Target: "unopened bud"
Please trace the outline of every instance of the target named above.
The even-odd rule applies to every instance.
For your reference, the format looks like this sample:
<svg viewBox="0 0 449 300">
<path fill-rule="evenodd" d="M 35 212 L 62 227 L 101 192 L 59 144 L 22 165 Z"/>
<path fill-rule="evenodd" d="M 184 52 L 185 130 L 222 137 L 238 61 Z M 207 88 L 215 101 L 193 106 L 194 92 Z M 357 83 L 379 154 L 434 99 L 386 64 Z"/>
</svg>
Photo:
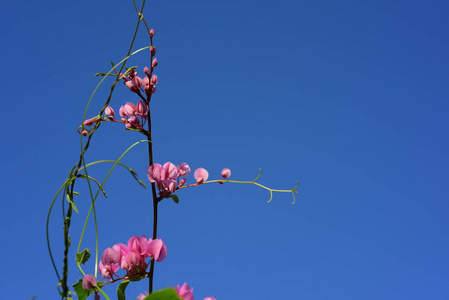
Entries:
<svg viewBox="0 0 449 300">
<path fill-rule="evenodd" d="M 105 113 L 106 115 L 110 116 L 114 116 L 115 114 L 115 112 L 112 107 L 108 106 L 107 108 L 106 106 Z"/>
<path fill-rule="evenodd" d="M 149 33 L 150 37 L 152 37 L 156 34 L 155 33 L 154 29 L 151 29 Z"/>
<path fill-rule="evenodd" d="M 82 134 L 83 136 L 87 136 L 88 135 L 88 131 L 86 130 L 82 130 Z"/>
<path fill-rule="evenodd" d="M 179 185 L 179 187 L 183 186 L 186 182 L 186 180 L 183 176 L 183 178 L 181 178 Z"/>
<path fill-rule="evenodd" d="M 144 72 L 146 75 L 150 75 L 150 72 L 148 67 L 146 67 L 144 68 Z"/>
<path fill-rule="evenodd" d="M 98 294 L 97 293 L 94 297 L 94 300 L 100 300 L 101 298 L 102 297 Z"/>
<path fill-rule="evenodd" d="M 222 178 L 225 179 L 229 178 L 231 176 L 231 172 L 229 168 L 224 168 L 221 173 Z"/>
<path fill-rule="evenodd" d="M 158 83 L 158 77 L 156 75 L 152 75 L 150 82 L 150 83 L 154 85 Z"/>
<path fill-rule="evenodd" d="M 94 120 L 92 119 L 88 119 L 84 121 L 83 125 L 86 126 L 92 126 L 94 124 Z"/>
<path fill-rule="evenodd" d="M 155 46 L 151 46 L 150 49 L 150 53 L 153 55 L 155 55 L 156 51 L 156 47 Z"/>
<path fill-rule="evenodd" d="M 157 58 L 154 58 L 152 62 L 152 68 L 156 67 L 158 65 L 158 61 Z"/>
</svg>

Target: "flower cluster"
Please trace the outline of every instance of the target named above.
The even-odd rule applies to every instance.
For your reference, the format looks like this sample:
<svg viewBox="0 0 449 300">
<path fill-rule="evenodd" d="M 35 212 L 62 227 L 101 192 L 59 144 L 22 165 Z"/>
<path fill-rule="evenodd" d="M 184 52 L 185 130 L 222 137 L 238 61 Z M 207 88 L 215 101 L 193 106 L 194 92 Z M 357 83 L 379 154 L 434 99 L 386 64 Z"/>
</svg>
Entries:
<svg viewBox="0 0 449 300">
<path fill-rule="evenodd" d="M 160 192 L 161 196 L 166 196 L 174 192 L 179 188 L 186 184 L 187 180 L 182 176 L 187 176 L 191 171 L 190 167 L 186 162 L 181 163 L 177 166 L 170 162 L 168 162 L 163 165 L 157 163 L 150 165 L 147 169 L 147 177 L 150 182 L 155 183 Z M 209 175 L 208 171 L 203 168 L 199 168 L 194 171 L 194 176 L 197 185 L 203 183 L 208 179 Z M 221 171 L 222 179 L 226 179 L 230 177 L 231 173 L 230 168 L 226 168 Z"/>
<path fill-rule="evenodd" d="M 141 237 L 137 236 L 133 236 L 128 241 L 127 245 L 120 243 L 116 244 L 112 247 L 108 247 L 103 253 L 99 265 L 99 269 L 101 276 L 108 279 L 113 277 L 120 268 L 126 271 L 128 275 L 133 275 L 145 273 L 149 263 L 148 264 L 145 260 L 149 257 L 159 262 L 165 259 L 167 252 L 167 248 L 164 242 L 160 239 L 148 239 L 144 236 Z"/>
</svg>

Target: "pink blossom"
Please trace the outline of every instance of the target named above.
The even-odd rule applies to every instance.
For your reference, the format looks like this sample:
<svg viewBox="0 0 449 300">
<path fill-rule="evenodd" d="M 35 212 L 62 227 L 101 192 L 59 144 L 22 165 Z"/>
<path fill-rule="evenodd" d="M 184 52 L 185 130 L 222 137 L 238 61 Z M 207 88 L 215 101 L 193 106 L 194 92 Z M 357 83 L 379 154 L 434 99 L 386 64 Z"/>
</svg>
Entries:
<svg viewBox="0 0 449 300">
<path fill-rule="evenodd" d="M 149 33 L 150 37 L 152 37 L 156 34 L 155 33 L 154 29 L 151 29 Z"/>
<path fill-rule="evenodd" d="M 138 93 L 143 84 L 143 80 L 139 77 L 137 75 L 137 71 L 136 73 L 133 69 L 129 72 L 128 79 L 125 78 L 125 85 L 133 92 L 134 92 Z"/>
<path fill-rule="evenodd" d="M 187 176 L 189 174 L 191 170 L 188 164 L 184 162 L 182 162 L 177 166 L 178 176 Z"/>
<path fill-rule="evenodd" d="M 178 172 L 177 168 L 173 163 L 167 162 L 162 166 L 159 164 L 154 164 L 148 167 L 147 171 L 147 175 L 150 182 L 155 182 L 157 186 L 161 193 L 166 194 L 172 193 L 176 190 L 177 186 Z"/>
<path fill-rule="evenodd" d="M 114 249 L 109 247 L 103 252 L 99 266 L 100 274 L 105 278 L 111 278 L 114 273 L 119 269 L 120 258 L 120 254 Z"/>
<path fill-rule="evenodd" d="M 124 107 L 123 110 L 124 114 L 129 117 L 134 116 L 136 112 L 136 105 L 130 102 L 127 102 Z"/>
<path fill-rule="evenodd" d="M 148 110 L 148 106 L 144 101 L 140 100 L 137 104 L 136 106 L 136 110 L 135 114 L 145 119 L 147 119 Z"/>
<path fill-rule="evenodd" d="M 154 239 L 156 240 L 149 241 L 148 246 L 147 253 L 148 255 L 153 257 L 156 261 L 160 262 L 164 260 L 167 255 L 167 248 L 164 242 L 160 239 Z"/>
<path fill-rule="evenodd" d="M 129 251 L 134 252 L 142 256 L 145 256 L 146 252 L 147 254 L 148 241 L 145 236 L 140 237 L 138 236 L 132 236 L 128 241 L 128 247 Z"/>
<path fill-rule="evenodd" d="M 92 289 L 93 287 L 97 285 L 97 280 L 94 275 L 89 274 L 85 274 L 83 279 L 82 282 L 82 287 L 83 289 L 88 291 Z"/>
<path fill-rule="evenodd" d="M 108 106 L 107 106 L 105 110 L 105 114 L 109 116 L 114 116 L 115 114 L 115 113 L 112 107 Z"/>
<path fill-rule="evenodd" d="M 126 117 L 124 106 L 121 106 L 119 110 L 119 114 L 122 118 Z"/>
<path fill-rule="evenodd" d="M 178 284 L 175 288 L 179 298 L 186 300 L 193 300 L 193 288 L 188 289 L 190 288 L 189 287 L 187 283 L 185 283 L 180 287 Z"/>
<path fill-rule="evenodd" d="M 198 184 L 200 184 L 207 180 L 209 176 L 209 175 L 208 171 L 203 168 L 197 168 L 194 173 L 194 177 L 197 181 Z"/>
<path fill-rule="evenodd" d="M 231 176 L 231 172 L 229 168 L 224 168 L 221 173 L 222 178 L 225 179 L 229 178 Z"/>
<path fill-rule="evenodd" d="M 149 68 L 145 66 L 144 69 L 144 73 L 149 76 L 150 74 Z"/>
</svg>

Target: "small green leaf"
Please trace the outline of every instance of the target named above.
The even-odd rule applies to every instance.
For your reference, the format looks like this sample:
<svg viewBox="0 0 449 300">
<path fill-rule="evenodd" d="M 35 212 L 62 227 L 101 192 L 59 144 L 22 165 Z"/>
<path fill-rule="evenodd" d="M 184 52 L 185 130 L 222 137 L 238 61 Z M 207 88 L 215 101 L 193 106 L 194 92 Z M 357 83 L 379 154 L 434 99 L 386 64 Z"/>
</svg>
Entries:
<svg viewBox="0 0 449 300">
<path fill-rule="evenodd" d="M 87 299 L 87 298 L 90 294 L 94 292 L 94 289 L 87 291 L 82 288 L 82 279 L 79 279 L 78 282 L 71 286 L 75 289 L 75 291 L 79 300 L 83 300 Z"/>
<path fill-rule="evenodd" d="M 126 300 L 126 298 L 125 291 L 127 287 L 130 282 L 130 280 L 124 280 L 118 285 L 117 290 L 117 296 L 118 300 Z"/>
<path fill-rule="evenodd" d="M 85 264 L 89 259 L 91 255 L 89 252 L 89 249 L 85 249 L 80 253 L 76 253 L 76 262 L 78 263 Z"/>
<path fill-rule="evenodd" d="M 173 288 L 168 288 L 154 292 L 151 294 L 145 297 L 144 300 L 181 300 L 178 296 L 176 290 Z"/>
<path fill-rule="evenodd" d="M 130 281 L 136 282 L 141 280 L 149 276 L 147 275 L 149 274 L 142 274 L 144 275 L 139 274 L 137 275 L 135 275 L 129 278 Z"/>
<path fill-rule="evenodd" d="M 179 202 L 179 197 L 178 196 L 173 194 L 174 195 L 167 196 L 170 198 L 176 203 L 178 204 Z"/>
<path fill-rule="evenodd" d="M 66 194 L 67 198 L 67 200 L 75 211 L 75 212 L 79 213 L 75 204 L 71 196 L 69 195 L 71 194 Z"/>
</svg>

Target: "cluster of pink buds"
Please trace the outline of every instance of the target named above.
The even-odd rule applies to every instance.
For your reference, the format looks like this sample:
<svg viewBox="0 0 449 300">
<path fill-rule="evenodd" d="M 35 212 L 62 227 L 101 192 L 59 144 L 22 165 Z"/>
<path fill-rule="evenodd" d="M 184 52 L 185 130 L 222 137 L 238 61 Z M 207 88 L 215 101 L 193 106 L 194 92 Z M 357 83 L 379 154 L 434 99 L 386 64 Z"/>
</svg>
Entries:
<svg viewBox="0 0 449 300">
<path fill-rule="evenodd" d="M 112 278 L 120 268 L 126 271 L 128 275 L 142 274 L 146 272 L 149 262 L 144 261 L 149 257 L 159 262 L 165 259 L 167 252 L 167 248 L 161 239 L 148 239 L 144 236 L 141 237 L 137 236 L 133 236 L 128 241 L 127 245 L 119 243 L 106 249 L 103 253 L 99 265 L 99 270 L 102 277 L 107 278 Z"/>
<path fill-rule="evenodd" d="M 153 73 L 154 69 L 158 64 L 158 60 L 155 56 L 156 52 L 156 47 L 151 45 L 150 50 L 151 60 L 151 64 L 150 68 L 146 67 L 144 68 L 144 72 L 146 76 L 143 79 L 139 77 L 137 72 L 133 69 L 129 71 L 127 76 L 124 76 L 124 83 L 131 91 L 140 95 L 142 90 L 144 91 L 148 98 L 148 102 L 152 94 L 156 92 L 156 85 L 158 82 L 158 77 Z M 152 38 L 155 34 L 154 29 L 150 29 L 150 35 L 151 43 L 152 45 Z"/>
</svg>

